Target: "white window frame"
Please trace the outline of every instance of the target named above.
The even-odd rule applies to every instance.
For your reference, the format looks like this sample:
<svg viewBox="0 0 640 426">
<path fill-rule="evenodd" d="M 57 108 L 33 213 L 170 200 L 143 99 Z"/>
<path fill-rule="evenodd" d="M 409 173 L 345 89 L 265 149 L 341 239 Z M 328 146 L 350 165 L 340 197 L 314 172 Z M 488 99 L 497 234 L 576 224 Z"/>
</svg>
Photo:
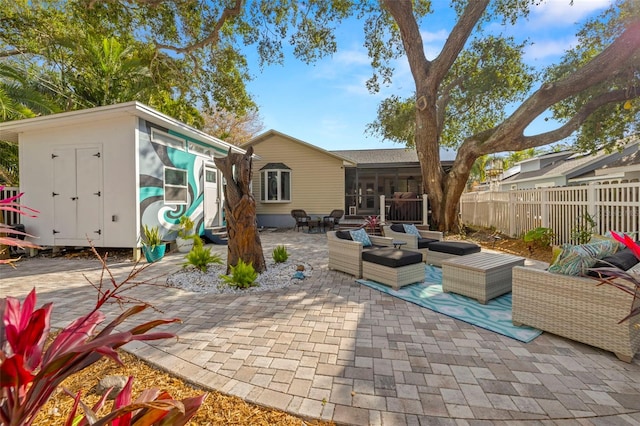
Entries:
<svg viewBox="0 0 640 426">
<path fill-rule="evenodd" d="M 261 203 L 291 203 L 291 192 L 292 174 L 290 169 L 265 169 L 261 171 L 261 177 L 262 181 L 261 190 Z M 277 186 L 277 198 L 272 200 L 268 199 L 269 192 L 268 183 L 267 185 L 269 173 L 273 173 L 276 172 Z M 289 199 L 283 199 L 282 197 L 281 190 L 282 174 L 286 172 L 289 176 L 288 183 L 288 189 Z"/>
<path fill-rule="evenodd" d="M 175 136 L 165 132 L 152 128 L 151 131 L 151 141 L 157 143 L 179 150 L 186 151 L 186 140 Z"/>
<path fill-rule="evenodd" d="M 172 205 L 187 205 L 188 203 L 189 192 L 188 183 L 188 177 L 187 170 L 165 166 L 163 172 L 163 177 L 164 203 Z M 168 170 L 181 172 L 184 176 L 184 185 L 180 184 L 171 183 L 167 183 L 166 174 Z M 174 189 L 183 190 L 185 195 L 184 199 L 180 199 L 176 200 L 175 199 L 167 200 L 167 189 Z"/>
<path fill-rule="evenodd" d="M 213 149 L 197 144 L 193 142 L 189 142 L 187 145 L 190 153 L 209 159 L 211 159 L 214 157 L 213 153 Z"/>
</svg>

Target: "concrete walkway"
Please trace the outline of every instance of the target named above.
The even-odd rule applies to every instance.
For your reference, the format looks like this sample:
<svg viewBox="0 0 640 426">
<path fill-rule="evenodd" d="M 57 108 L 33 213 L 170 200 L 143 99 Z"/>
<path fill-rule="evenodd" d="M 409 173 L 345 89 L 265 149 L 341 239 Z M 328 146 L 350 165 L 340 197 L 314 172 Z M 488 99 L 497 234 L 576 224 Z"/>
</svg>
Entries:
<svg viewBox="0 0 640 426">
<path fill-rule="evenodd" d="M 640 425 L 640 356 L 629 365 L 620 361 L 612 354 L 546 333 L 526 344 L 486 331 L 359 285 L 352 276 L 327 269 L 326 235 L 291 231 L 261 233 L 266 258 L 277 244 L 285 244 L 293 260 L 305 261 L 314 267 L 312 276 L 283 290 L 240 296 L 197 294 L 163 286 L 164 274 L 176 271 L 183 262 L 183 254 L 171 254 L 141 274 L 147 281 L 125 294 L 152 304 L 163 313 L 151 312 L 140 315 L 135 322 L 157 317 L 179 317 L 183 323 L 164 328 L 178 334 L 178 339 L 126 345 L 127 349 L 140 357 L 198 385 L 308 418 L 318 418 L 351 425 L 376 425 L 477 424 Z M 96 282 L 100 276 L 99 262 L 91 259 L 33 258 L 19 263 L 17 269 L 0 268 L 0 296 L 10 295 L 22 298 L 34 286 L 38 292 L 38 306 L 53 300 L 53 327 L 59 327 L 89 310 L 97 294 L 84 277 Z M 126 263 L 110 267 L 117 280 L 124 278 L 132 268 Z M 120 308 L 114 305 L 102 310 L 108 314 L 118 313 Z M 212 246 L 214 250 L 226 255 L 226 247 Z"/>
</svg>

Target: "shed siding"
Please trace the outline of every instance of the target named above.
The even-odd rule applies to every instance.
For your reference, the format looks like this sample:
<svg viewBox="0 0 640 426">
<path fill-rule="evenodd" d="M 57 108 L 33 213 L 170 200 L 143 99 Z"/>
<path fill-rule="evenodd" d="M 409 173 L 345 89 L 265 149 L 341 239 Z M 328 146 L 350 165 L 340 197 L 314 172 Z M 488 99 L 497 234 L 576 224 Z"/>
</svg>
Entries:
<svg viewBox="0 0 640 426">
<path fill-rule="evenodd" d="M 344 179 L 344 169 L 342 160 L 279 135 L 275 135 L 254 145 L 255 154 L 261 158 L 253 161 L 253 193 L 257 203 L 257 214 L 265 218 L 271 215 L 290 215 L 291 209 L 304 209 L 310 216 L 324 216 L 334 209 L 342 209 L 344 205 L 345 184 Z M 266 203 L 261 201 L 260 192 L 262 178 L 260 168 L 269 163 L 283 163 L 291 169 L 291 202 L 281 203 Z M 293 226 L 293 219 L 290 220 L 289 226 Z"/>
<path fill-rule="evenodd" d="M 26 225 L 27 232 L 38 237 L 36 243 L 46 247 L 54 244 L 53 172 L 53 164 L 51 156 L 54 150 L 69 147 L 79 147 L 100 146 L 103 163 L 101 180 L 103 189 L 101 197 L 103 208 L 101 218 L 102 240 L 94 245 L 110 247 L 132 247 L 136 245 L 136 222 L 133 213 L 136 199 L 135 150 L 134 140 L 135 134 L 135 118 L 130 116 L 49 128 L 45 130 L 35 130 L 22 133 L 19 138 L 20 176 L 20 187 L 24 194 L 21 200 L 22 204 L 40 211 L 37 218 L 22 217 L 22 223 Z"/>
</svg>

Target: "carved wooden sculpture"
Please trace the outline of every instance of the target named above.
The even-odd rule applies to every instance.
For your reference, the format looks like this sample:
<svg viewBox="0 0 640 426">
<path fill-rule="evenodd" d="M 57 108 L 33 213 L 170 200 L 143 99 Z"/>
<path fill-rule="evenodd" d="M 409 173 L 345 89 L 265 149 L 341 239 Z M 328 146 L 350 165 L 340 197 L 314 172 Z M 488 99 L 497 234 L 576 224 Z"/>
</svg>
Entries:
<svg viewBox="0 0 640 426">
<path fill-rule="evenodd" d="M 253 147 L 249 147 L 245 154 L 233 153 L 230 148 L 227 157 L 214 159 L 216 166 L 222 173 L 226 181 L 224 188 L 224 207 L 228 237 L 227 273 L 231 272 L 229 267 L 237 265 L 239 258 L 246 263 L 251 263 L 256 271 L 260 273 L 266 271 L 266 265 L 257 226 L 256 211 L 256 202 L 250 190 L 250 184 L 252 176 L 252 161 Z"/>
</svg>

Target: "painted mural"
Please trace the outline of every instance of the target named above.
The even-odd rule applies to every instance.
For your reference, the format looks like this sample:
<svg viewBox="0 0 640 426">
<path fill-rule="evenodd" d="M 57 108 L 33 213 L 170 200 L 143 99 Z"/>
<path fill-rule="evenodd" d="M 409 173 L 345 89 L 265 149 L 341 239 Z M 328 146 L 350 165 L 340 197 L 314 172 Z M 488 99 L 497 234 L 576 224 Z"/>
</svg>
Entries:
<svg viewBox="0 0 640 426">
<path fill-rule="evenodd" d="M 141 223 L 150 226 L 159 226 L 164 239 L 171 240 L 176 237 L 180 217 L 185 215 L 193 220 L 199 233 L 203 232 L 204 213 L 203 202 L 204 197 L 203 182 L 206 158 L 160 143 L 151 141 L 151 132 L 147 123 L 141 120 L 141 130 L 139 134 L 139 176 L 140 182 L 139 186 L 140 214 Z M 186 171 L 186 179 L 187 203 L 165 203 L 165 172 L 167 168 Z M 168 132 L 164 129 L 154 127 L 161 131 Z"/>
</svg>

